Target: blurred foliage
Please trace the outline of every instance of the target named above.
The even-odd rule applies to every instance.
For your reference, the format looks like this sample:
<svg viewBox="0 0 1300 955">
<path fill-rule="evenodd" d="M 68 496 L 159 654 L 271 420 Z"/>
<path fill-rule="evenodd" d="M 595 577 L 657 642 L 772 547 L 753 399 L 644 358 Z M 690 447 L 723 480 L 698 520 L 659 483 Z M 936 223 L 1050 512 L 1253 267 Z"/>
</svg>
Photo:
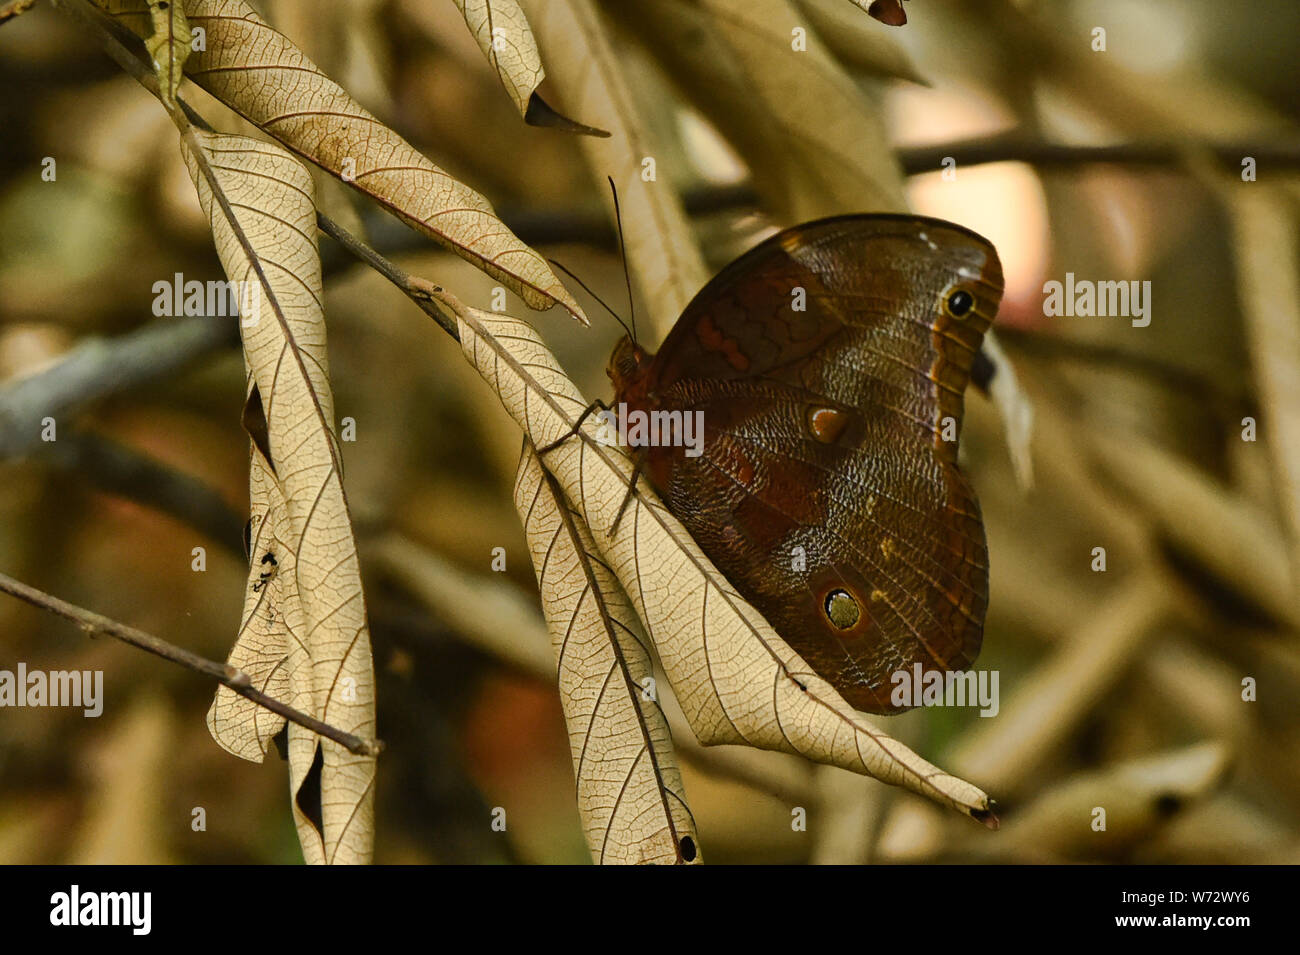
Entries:
<svg viewBox="0 0 1300 955">
<path fill-rule="evenodd" d="M 1295 488 L 1286 486 L 1281 422 L 1298 411 L 1272 403 L 1300 368 L 1270 390 L 1259 377 L 1264 355 L 1288 339 L 1248 306 L 1249 290 L 1287 289 L 1287 270 L 1245 269 L 1240 245 L 1264 214 L 1240 205 L 1241 190 L 1267 190 L 1284 233 L 1295 239 L 1298 166 L 1261 165 L 1257 184 L 1205 160 L 1205 144 L 1295 145 L 1300 106 L 1294 95 L 1300 5 L 1278 2 L 917 0 L 899 31 L 861 17 L 861 35 L 886 34 L 889 49 L 839 34 L 826 46 L 885 119 L 890 141 L 846 144 L 866 154 L 1006 132 L 1084 146 L 1155 139 L 1171 146 L 1166 164 L 1002 163 L 911 177 L 907 191 L 914 210 L 955 219 L 991 237 L 1008 267 L 1003 345 L 1037 411 L 1034 489 L 1017 486 L 996 413 L 983 395 L 970 397 L 964 453 L 986 517 L 992 564 L 991 607 L 979 667 L 1001 671 L 1002 714 L 984 721 L 971 709 L 909 712 L 888 728 L 931 759 L 987 788 L 1002 805 L 1004 832 L 993 836 L 879 784 L 774 754 L 705 752 L 677 739 L 706 858 L 715 862 L 1062 860 L 1157 862 L 1300 861 L 1300 645 L 1297 640 Z M 357 419 L 357 442 L 343 445 L 348 494 L 361 544 L 379 683 L 380 760 L 377 862 L 584 862 L 568 747 L 553 684 L 449 624 L 446 614 L 367 556 L 367 546 L 395 532 L 483 580 L 478 613 L 491 624 L 503 586 L 531 599 L 536 584 L 510 497 L 519 433 L 443 334 L 378 276 L 343 261 L 324 239 L 332 383 L 339 415 Z M 43 2 L 0 29 L 0 380 L 37 376 L 91 336 L 114 337 L 151 323 L 152 283 L 171 276 L 222 277 L 166 114 L 67 19 Z M 284 763 L 246 764 L 217 749 L 202 721 L 214 690 L 202 678 L 0 599 L 0 668 L 104 670 L 105 715 L 51 709 L 0 709 L 0 862 L 296 862 Z M 624 285 L 597 175 L 571 135 L 524 126 L 449 0 L 268 0 L 255 5 L 355 96 L 443 167 L 488 196 L 509 225 L 615 303 Z M 225 659 L 238 622 L 245 566 L 229 535 L 208 536 L 66 455 L 34 445 L 0 463 L 0 570 L 215 659 Z M 637 18 L 605 4 L 613 38 L 661 147 L 659 166 L 685 196 L 710 267 L 716 269 L 784 218 L 768 191 L 737 189 L 775 174 L 726 144 L 708 104 Z M 58 426 L 142 453 L 220 495 L 227 527 L 241 526 L 248 502 L 241 359 L 233 341 L 142 387 L 109 393 Z M 363 229 L 407 268 L 486 308 L 494 283 L 458 259 L 405 238 L 348 192 L 325 184 L 323 210 Z M 1146 329 L 1119 319 L 1042 317 L 1042 282 L 1078 277 L 1152 280 L 1155 317 Z M 591 396 L 608 394 L 604 365 L 619 329 L 581 295 L 594 327 L 583 331 L 558 311 L 531 316 L 575 379 Z M 844 0 L 801 4 L 823 29 L 861 13 Z M 231 132 L 242 123 L 195 90 L 203 115 Z M 808 832 L 791 831 L 791 806 L 809 807 Z M 1089 828 L 1096 805 L 1109 807 L 1109 833 Z M 507 807 L 508 832 L 489 829 L 491 807 Z M 1245 415 L 1259 421 L 1260 442 L 1240 440 Z M 1242 677 L 1257 679 L 1259 702 L 1241 702 Z M 507 549 L 506 574 L 490 573 L 492 548 Z M 1089 48 L 1094 25 L 1107 26 L 1107 52 Z M 190 571 L 193 547 L 208 548 L 207 572 Z M 1089 570 L 1095 546 L 1107 547 L 1106 573 Z M 57 182 L 40 180 L 42 158 L 57 159 Z M 192 808 L 206 808 L 207 831 L 191 831 Z"/>
</svg>

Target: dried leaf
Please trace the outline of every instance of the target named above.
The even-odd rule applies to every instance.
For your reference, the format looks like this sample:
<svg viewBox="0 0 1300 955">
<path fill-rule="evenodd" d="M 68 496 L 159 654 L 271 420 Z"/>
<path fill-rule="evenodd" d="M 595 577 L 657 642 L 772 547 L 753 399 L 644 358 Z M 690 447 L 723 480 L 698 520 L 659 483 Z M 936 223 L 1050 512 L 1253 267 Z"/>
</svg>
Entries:
<svg viewBox="0 0 1300 955">
<path fill-rule="evenodd" d="M 630 601 L 596 551 L 589 529 L 570 507 L 554 480 L 542 467 L 531 444 L 526 440 L 516 480 L 515 500 L 530 547 L 557 662 L 559 689 L 569 732 L 578 790 L 578 803 L 590 852 L 599 864 L 679 864 L 699 861 L 698 838 L 686 800 L 667 722 L 653 689 L 652 655 Z"/>
<path fill-rule="evenodd" d="M 1296 209 L 1281 190 L 1252 186 L 1233 190 L 1231 209 L 1237 253 L 1237 281 L 1261 408 L 1281 514 L 1284 519 L 1293 583 L 1300 592 L 1300 281 L 1295 264 L 1300 260 L 1300 234 L 1296 226 Z"/>
<path fill-rule="evenodd" d="M 997 850 L 1024 853 L 1020 858 L 1054 861 L 1074 859 L 1121 858 L 1171 822 L 1172 817 L 1207 799 L 1222 788 L 1234 758 L 1231 747 L 1219 740 L 1208 740 L 1184 748 L 1150 754 L 1096 770 L 1078 773 L 1046 790 L 1016 814 Z M 1098 830 L 1091 824 L 1099 807 L 1105 810 L 1105 828 Z"/>
<path fill-rule="evenodd" d="M 146 40 L 146 46 L 159 79 L 160 95 L 165 105 L 170 108 L 175 105 L 175 96 L 181 82 L 183 66 L 190 52 L 191 32 L 181 3 L 173 0 L 148 0 L 149 10 L 153 32 Z"/>
<path fill-rule="evenodd" d="M 374 678 L 358 560 L 343 490 L 327 368 L 320 265 L 315 243 L 315 211 L 310 174 L 297 160 L 276 146 L 244 137 L 195 133 L 222 192 L 215 194 L 202 170 L 202 160 L 187 147 L 186 158 L 228 279 L 242 289 L 240 322 L 249 377 L 248 401 L 260 403 L 270 461 L 254 441 L 250 483 L 254 522 L 245 616 L 231 662 L 249 667 L 254 680 L 325 722 L 366 738 L 374 737 Z M 359 756 L 294 724 L 288 730 L 294 814 L 306 858 L 315 864 L 368 862 L 372 852 L 374 758 Z M 208 717 L 214 735 L 229 751 L 259 760 L 278 723 L 249 712 L 250 703 L 222 688 Z"/>
<path fill-rule="evenodd" d="M 643 0 L 637 4 L 610 4 L 609 13 L 620 18 L 637 38 L 649 46 L 694 103 L 734 145 L 753 174 L 755 186 L 784 221 L 797 222 L 847 212 L 902 211 L 906 208 L 901 175 L 887 138 L 880 108 L 824 49 L 814 42 L 804 50 L 793 49 L 791 31 L 807 21 L 788 0 L 756 4 L 743 0 Z"/>
<path fill-rule="evenodd" d="M 537 92 L 537 88 L 546 76 L 529 23 L 517 0 L 454 0 L 480 48 L 488 59 L 523 118 L 530 125 L 550 127 L 607 138 L 610 132 L 579 123 L 555 111 Z"/>
<path fill-rule="evenodd" d="M 858 12 L 850 9 L 842 0 L 796 0 L 799 9 L 805 13 L 817 36 L 837 59 L 846 66 L 865 74 L 890 79 L 904 79 L 925 85 L 929 82 L 915 65 L 907 49 L 898 40 L 898 34 L 880 30 Z"/>
<path fill-rule="evenodd" d="M 904 26 L 907 22 L 907 16 L 901 0 L 873 0 L 869 3 L 864 0 L 850 0 L 856 5 L 866 10 L 870 16 L 885 24 L 895 26 Z"/>
<path fill-rule="evenodd" d="M 691 726 L 703 744 L 739 743 L 800 754 L 812 760 L 841 766 L 911 790 L 995 826 L 987 795 L 977 788 L 934 767 L 871 724 L 810 669 L 716 570 L 673 516 L 643 487 L 614 527 L 632 467 L 625 456 L 596 442 L 597 423 L 589 419 L 583 432 L 548 452 L 545 462 L 588 527 L 598 529 L 595 540 L 603 558 L 633 601 Z M 438 295 L 457 315 L 463 352 L 539 448 L 569 434 L 586 403 L 530 326 L 516 319 L 468 308 L 440 291 Z"/>
<path fill-rule="evenodd" d="M 185 64 L 187 73 L 210 93 L 291 149 L 374 199 L 412 227 L 455 252 L 521 296 L 532 309 L 545 309 L 558 303 L 585 324 L 583 312 L 551 270 L 544 257 L 513 235 L 484 197 L 443 171 L 361 106 L 311 62 L 288 38 L 278 32 L 242 0 L 183 0 L 191 27 L 206 30 L 206 49 L 193 54 Z M 96 0 L 97 4 L 143 37 L 151 31 L 144 0 Z"/>
<path fill-rule="evenodd" d="M 544 78 L 545 73 L 529 23 L 516 0 L 454 0 L 477 43 L 489 61 L 522 116 L 526 114 L 530 98 Z"/>
<path fill-rule="evenodd" d="M 583 139 L 583 153 L 613 217 L 613 201 L 605 187 L 606 177 L 614 179 L 621 206 L 629 269 L 645 302 L 650 305 L 652 326 L 662 340 L 690 300 L 709 278 L 691 225 L 667 174 L 648 181 L 643 178 L 643 162 L 665 154 L 651 139 L 598 10 L 591 0 L 547 0 L 531 8 L 539 37 L 551 66 L 551 81 L 566 108 L 591 119 L 615 134 L 608 140 Z"/>
<path fill-rule="evenodd" d="M 305 631 L 302 607 L 294 581 L 297 570 L 287 506 L 262 453 L 255 450 L 250 453 L 250 477 L 249 570 L 240 627 L 228 662 L 248 675 L 255 688 L 304 712 L 314 711 L 310 659 L 300 637 Z M 269 751 L 272 739 L 286 726 L 285 718 L 254 704 L 224 686 L 219 688 L 207 715 L 208 729 L 221 747 L 246 760 L 260 763 Z M 255 380 L 248 374 L 248 389 L 255 389 Z"/>
</svg>

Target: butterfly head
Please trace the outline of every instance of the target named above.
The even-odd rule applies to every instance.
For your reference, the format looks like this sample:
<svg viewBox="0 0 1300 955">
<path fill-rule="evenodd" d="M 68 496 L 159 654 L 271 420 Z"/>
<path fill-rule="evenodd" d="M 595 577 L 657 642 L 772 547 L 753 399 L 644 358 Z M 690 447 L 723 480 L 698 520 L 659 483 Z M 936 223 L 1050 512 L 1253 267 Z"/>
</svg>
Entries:
<svg viewBox="0 0 1300 955">
<path fill-rule="evenodd" d="M 607 366 L 607 373 L 614 385 L 616 393 L 622 394 L 648 370 L 653 355 L 634 342 L 630 336 L 623 336 L 616 345 Z"/>
</svg>

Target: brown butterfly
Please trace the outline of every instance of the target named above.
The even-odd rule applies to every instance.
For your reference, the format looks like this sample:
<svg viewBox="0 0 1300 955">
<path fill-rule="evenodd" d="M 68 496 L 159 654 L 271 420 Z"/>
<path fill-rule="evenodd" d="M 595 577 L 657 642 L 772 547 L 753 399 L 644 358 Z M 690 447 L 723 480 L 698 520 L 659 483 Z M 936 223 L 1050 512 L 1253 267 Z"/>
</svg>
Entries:
<svg viewBox="0 0 1300 955">
<path fill-rule="evenodd" d="M 925 670 L 967 669 L 980 649 L 987 595 L 987 553 L 978 502 L 957 463 L 957 439 L 970 370 L 1004 291 L 1000 263 L 990 242 L 953 223 L 908 215 L 851 215 L 811 222 L 774 235 L 726 267 L 695 296 L 655 355 L 623 337 L 609 362 L 618 412 L 702 414 L 703 443 L 695 452 L 681 444 L 637 447 L 640 470 L 711 561 L 801 657 L 858 709 L 883 714 L 908 708 L 891 703 L 891 674 L 920 663 Z"/>
</svg>

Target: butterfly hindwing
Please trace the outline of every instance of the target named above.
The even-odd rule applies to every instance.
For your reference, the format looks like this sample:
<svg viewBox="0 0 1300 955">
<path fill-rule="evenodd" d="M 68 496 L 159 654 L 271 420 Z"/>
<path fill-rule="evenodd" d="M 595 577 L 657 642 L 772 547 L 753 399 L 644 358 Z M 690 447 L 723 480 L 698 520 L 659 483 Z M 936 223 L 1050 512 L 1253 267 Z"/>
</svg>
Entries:
<svg viewBox="0 0 1300 955">
<path fill-rule="evenodd" d="M 778 233 L 724 269 L 693 299 L 636 386 L 619 390 L 636 408 L 703 413 L 703 452 L 693 458 L 681 447 L 647 448 L 646 473 L 667 505 L 722 572 L 811 667 L 861 710 L 891 713 L 891 674 L 920 662 L 926 670 L 969 667 L 978 652 L 987 597 L 987 558 L 977 499 L 955 462 L 964 393 L 972 362 L 1002 294 L 1001 270 L 991 244 L 958 226 L 912 216 L 863 215 L 824 220 Z"/>
</svg>

